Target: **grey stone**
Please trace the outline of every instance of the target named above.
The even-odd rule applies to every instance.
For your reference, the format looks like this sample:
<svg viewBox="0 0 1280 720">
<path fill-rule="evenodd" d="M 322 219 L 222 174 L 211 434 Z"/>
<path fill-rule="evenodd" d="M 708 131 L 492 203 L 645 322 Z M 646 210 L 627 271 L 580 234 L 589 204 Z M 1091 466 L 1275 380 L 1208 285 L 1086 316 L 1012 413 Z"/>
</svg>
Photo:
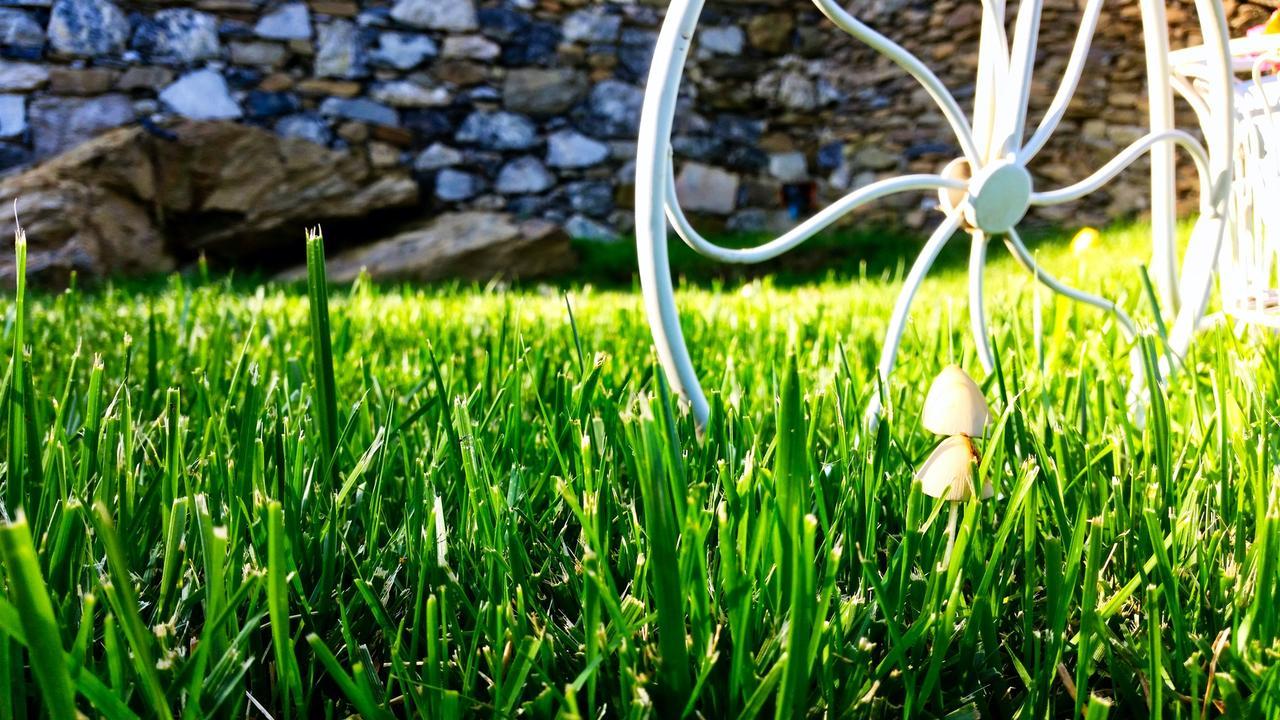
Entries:
<svg viewBox="0 0 1280 720">
<path fill-rule="evenodd" d="M 261 17 L 254 27 L 254 31 L 258 36 L 270 39 L 287 40 L 304 40 L 311 38 L 310 14 L 306 4 L 301 2 L 291 2 L 280 6 L 268 14 Z"/>
<path fill-rule="evenodd" d="M 320 77 L 345 78 L 357 78 L 366 75 L 365 54 L 359 31 L 353 22 L 345 20 L 336 20 L 318 27 L 318 36 L 314 61 L 314 73 Z"/>
<path fill-rule="evenodd" d="M 732 214 L 737 207 L 737 198 L 740 181 L 738 176 L 718 168 L 698 163 L 686 163 L 678 176 L 676 184 L 677 193 L 683 208 L 690 211 L 722 215 Z"/>
<path fill-rule="evenodd" d="M 384 32 L 379 35 L 377 47 L 372 54 L 373 60 L 377 63 L 388 65 L 400 70 L 410 70 L 418 66 L 426 59 L 435 57 L 439 51 L 434 39 L 424 35 L 396 32 Z"/>
<path fill-rule="evenodd" d="M 638 87 L 615 80 L 606 80 L 596 85 L 591 91 L 584 125 L 600 136 L 634 138 L 638 131 L 640 114 L 643 103 L 643 91 Z"/>
<path fill-rule="evenodd" d="M 47 31 L 49 42 L 56 51 L 64 55 L 87 56 L 115 55 L 124 51 L 130 31 L 129 23 L 124 13 L 114 4 L 106 0 L 57 0 L 52 10 Z"/>
<path fill-rule="evenodd" d="M 287 57 L 287 50 L 280 42 L 254 41 L 241 42 L 237 41 L 230 44 L 230 54 L 232 62 L 238 65 L 261 66 L 274 68 L 282 65 Z"/>
<path fill-rule="evenodd" d="M 340 98 L 332 97 L 327 99 L 320 105 L 320 111 L 322 115 L 339 117 L 389 127 L 397 127 L 399 123 L 398 115 L 395 109 L 371 100 L 360 98 Z"/>
<path fill-rule="evenodd" d="M 573 42 L 596 43 L 606 43 L 616 41 L 620 33 L 622 17 L 610 13 L 603 6 L 594 6 L 579 10 L 569 15 L 562 24 L 562 32 L 565 40 Z"/>
<path fill-rule="evenodd" d="M 462 163 L 464 159 L 463 153 L 442 143 L 434 143 L 419 154 L 414 161 L 414 169 L 421 172 L 430 172 L 444 168 L 454 166 Z"/>
<path fill-rule="evenodd" d="M 445 213 L 393 237 L 341 253 L 329 259 L 327 266 L 330 280 L 349 283 L 364 272 L 378 281 L 419 282 L 456 277 L 483 283 L 496 278 L 527 278 L 554 274 L 573 268 L 575 260 L 568 236 L 556 224 L 541 220 L 518 221 L 508 214 L 484 212 Z M 300 280 L 306 277 L 305 268 L 298 268 L 283 275 L 283 279 Z"/>
<path fill-rule="evenodd" d="M 57 154 L 112 128 L 132 122 L 135 118 L 135 111 L 128 97 L 118 94 L 88 98 L 43 97 L 32 101 L 29 116 L 36 157 L 42 158 Z"/>
<path fill-rule="evenodd" d="M 471 114 L 463 122 L 454 139 L 459 143 L 475 145 L 488 150 L 527 150 L 538 144 L 536 127 L 527 117 L 513 113 L 501 111 L 479 111 Z"/>
<path fill-rule="evenodd" d="M 482 191 L 482 182 L 476 175 L 465 172 L 447 168 L 440 171 L 436 178 L 435 193 L 437 198 L 446 202 L 461 202 L 471 199 Z"/>
<path fill-rule="evenodd" d="M 152 18 L 140 24 L 134 35 L 132 46 L 154 61 L 165 63 L 188 64 L 220 56 L 221 50 L 218 34 L 218 20 L 214 15 L 186 8 L 171 8 L 157 11 Z"/>
<path fill-rule="evenodd" d="M 17 9 L 7 8 L 0 8 L 0 46 L 38 53 L 43 47 L 45 43 L 45 34 L 43 28 L 27 13 Z"/>
<path fill-rule="evenodd" d="M 418 108 L 441 107 L 449 105 L 453 98 L 448 88 L 441 86 L 428 88 L 410 80 L 396 80 L 375 85 L 371 91 L 371 97 L 375 100 L 394 107 L 409 108 Z"/>
<path fill-rule="evenodd" d="M 472 0 L 397 0 L 391 11 L 391 17 L 398 22 L 412 27 L 459 32 L 471 31 L 477 28 L 478 24 L 476 11 Z"/>
<path fill-rule="evenodd" d="M 738 56 L 742 54 L 746 40 L 744 31 L 736 25 L 728 25 L 724 26 L 710 27 L 700 30 L 697 36 L 699 45 L 703 49 L 720 55 Z"/>
<path fill-rule="evenodd" d="M 481 36 L 473 35 L 452 35 L 445 38 L 441 56 L 450 59 L 466 59 L 487 61 L 496 59 L 501 53 L 501 46 Z"/>
<path fill-rule="evenodd" d="M 565 224 L 565 230 L 572 238 L 603 243 L 616 243 L 620 238 L 614 229 L 580 214 L 575 214 Z"/>
<path fill-rule="evenodd" d="M 9 138 L 18 136 L 25 132 L 27 126 L 26 117 L 25 99 L 22 95 L 0 94 L 0 138 Z"/>
<path fill-rule="evenodd" d="M 612 184 L 608 182 L 598 181 L 578 181 L 565 186 L 565 193 L 568 197 L 571 208 L 576 212 L 599 218 L 606 218 L 615 209 L 614 190 Z"/>
<path fill-rule="evenodd" d="M 328 145 L 332 138 L 332 134 L 327 123 L 321 118 L 315 115 L 305 113 L 286 116 L 277 121 L 274 127 L 275 132 L 284 137 L 300 138 L 321 145 Z"/>
<path fill-rule="evenodd" d="M 206 120 L 235 119 L 242 116 L 242 110 L 232 97 L 226 81 L 219 72 L 209 69 L 202 69 L 185 74 L 158 94 L 160 101 L 178 114 L 191 119 Z"/>
<path fill-rule="evenodd" d="M 496 183 L 496 190 L 500 193 L 507 195 L 535 194 L 544 192 L 555 185 L 555 178 L 537 157 L 524 156 L 515 159 L 505 165 L 499 173 Z"/>
<path fill-rule="evenodd" d="M 49 71 L 43 66 L 30 63 L 0 61 L 0 92 L 24 92 L 33 90 L 44 85 L 49 80 Z"/>
<path fill-rule="evenodd" d="M 569 111 L 585 97 L 588 86 L 587 78 L 582 72 L 569 68 L 518 68 L 508 71 L 504 81 L 503 94 L 504 105 L 508 110 L 541 117 L 558 115 Z"/>
<path fill-rule="evenodd" d="M 897 155 L 878 146 L 870 145 L 859 149 L 850 160 L 854 169 L 862 170 L 883 171 L 898 167 L 900 159 Z"/>
<path fill-rule="evenodd" d="M 808 166 L 806 156 L 800 152 L 785 152 L 769 155 L 769 172 L 775 178 L 784 183 L 794 183 L 808 180 Z"/>
<path fill-rule="evenodd" d="M 609 157 L 609 148 L 605 144 L 573 130 L 562 130 L 551 135 L 548 139 L 548 149 L 547 162 L 550 166 L 560 168 L 584 168 L 600 164 Z"/>
<path fill-rule="evenodd" d="M 789 73 L 783 77 L 778 90 L 778 101 L 786 108 L 798 111 L 812 111 L 818 107 L 818 94 L 815 84 L 807 77 L 798 73 Z"/>
</svg>

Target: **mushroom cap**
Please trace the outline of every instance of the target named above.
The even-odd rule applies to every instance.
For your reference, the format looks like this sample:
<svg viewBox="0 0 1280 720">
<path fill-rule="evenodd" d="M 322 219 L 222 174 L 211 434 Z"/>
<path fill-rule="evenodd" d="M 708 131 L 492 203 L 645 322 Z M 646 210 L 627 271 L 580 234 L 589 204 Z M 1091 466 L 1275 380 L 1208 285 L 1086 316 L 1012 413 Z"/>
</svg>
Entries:
<svg viewBox="0 0 1280 720">
<path fill-rule="evenodd" d="M 955 435 L 944 440 L 933 452 L 921 467 L 916 476 L 921 483 L 922 490 L 926 495 L 955 502 L 966 502 L 974 497 L 974 475 L 979 456 L 970 438 L 964 435 Z M 988 483 L 983 489 L 981 500 L 991 497 L 993 490 Z"/>
<path fill-rule="evenodd" d="M 948 436 L 957 435 L 982 436 L 990 415 L 988 403 L 977 384 L 958 365 L 949 365 L 941 371 L 930 386 L 922 412 L 922 425 L 933 434 Z"/>
</svg>

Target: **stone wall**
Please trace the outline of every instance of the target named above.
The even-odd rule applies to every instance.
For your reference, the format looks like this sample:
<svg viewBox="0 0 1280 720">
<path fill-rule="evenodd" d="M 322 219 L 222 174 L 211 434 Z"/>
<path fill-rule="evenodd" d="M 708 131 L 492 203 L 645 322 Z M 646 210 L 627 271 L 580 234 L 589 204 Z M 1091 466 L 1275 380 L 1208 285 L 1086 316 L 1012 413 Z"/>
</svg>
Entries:
<svg viewBox="0 0 1280 720">
<path fill-rule="evenodd" d="M 604 240 L 629 233 L 632 163 L 643 80 L 665 3 L 654 0 L 196 0 L 172 4 L 95 0 L 0 0 L 0 172 L 11 171 L 59 153 L 108 128 L 137 122 L 160 133 L 173 119 L 235 119 L 340 149 L 353 148 L 390 173 L 409 168 L 419 183 L 422 215 L 449 209 L 504 210 L 563 223 L 573 235 Z M 678 183 L 690 211 L 711 228 L 750 231 L 778 228 L 857 185 L 905 171 L 935 171 L 959 151 L 941 119 L 917 87 L 888 61 L 840 34 L 801 0 L 712 0 L 705 11 L 677 127 L 676 152 L 685 160 Z M 1083 177 L 1135 137 L 1145 118 L 1144 70 L 1137 2 L 1109 2 L 1081 91 L 1060 131 L 1033 168 L 1042 183 L 1057 185 Z M 935 67 L 964 105 L 972 96 L 979 0 L 854 0 L 852 9 Z M 1077 0 L 1048 0 L 1034 105 L 1047 105 L 1071 46 L 1079 13 Z M 1134 169 L 1125 183 L 1051 218 L 1061 222 L 1094 223 L 1144 208 L 1143 171 Z M 927 223 L 930 198 L 899 197 L 871 215 L 917 227 Z M 1236 30 L 1261 21 L 1280 0 L 1226 0 Z M 1197 37 L 1192 0 L 1169 3 L 1176 46 Z"/>
</svg>

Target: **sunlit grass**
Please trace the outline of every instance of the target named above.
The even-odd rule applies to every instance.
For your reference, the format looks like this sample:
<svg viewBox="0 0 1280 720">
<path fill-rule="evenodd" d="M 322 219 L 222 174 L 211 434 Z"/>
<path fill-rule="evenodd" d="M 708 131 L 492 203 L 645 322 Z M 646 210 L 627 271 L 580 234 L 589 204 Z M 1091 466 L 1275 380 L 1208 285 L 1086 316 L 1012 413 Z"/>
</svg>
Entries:
<svg viewBox="0 0 1280 720">
<path fill-rule="evenodd" d="M 860 425 L 896 284 L 891 269 L 782 288 L 767 281 L 683 291 L 686 334 L 713 400 L 714 419 L 702 437 L 658 377 L 638 294 L 624 290 L 337 287 L 257 288 L 179 277 L 147 291 L 117 286 L 3 299 L 4 345 L 11 352 L 2 388 L 4 597 L 0 602 L 0 717 L 65 716 L 69 702 L 91 717 L 740 717 L 1271 718 L 1280 713 L 1280 539 L 1277 341 L 1261 332 L 1210 331 L 1138 428 L 1124 411 L 1130 349 L 1111 317 L 1052 298 L 995 249 L 987 280 L 1000 372 L 983 379 L 968 336 L 963 268 L 947 264 L 920 294 L 879 433 L 866 435 Z M 924 496 L 912 477 L 938 440 L 916 422 L 930 379 L 950 361 L 979 377 L 994 414 L 976 481 L 993 483 L 995 498 L 963 504 L 950 536 L 945 503 Z M 1039 247 L 1040 258 L 1061 278 L 1112 297 L 1150 326 L 1153 313 L 1139 275 L 1146 242 L 1140 228 L 1105 232 L 1101 244 L 1077 256 L 1062 238 Z"/>
</svg>

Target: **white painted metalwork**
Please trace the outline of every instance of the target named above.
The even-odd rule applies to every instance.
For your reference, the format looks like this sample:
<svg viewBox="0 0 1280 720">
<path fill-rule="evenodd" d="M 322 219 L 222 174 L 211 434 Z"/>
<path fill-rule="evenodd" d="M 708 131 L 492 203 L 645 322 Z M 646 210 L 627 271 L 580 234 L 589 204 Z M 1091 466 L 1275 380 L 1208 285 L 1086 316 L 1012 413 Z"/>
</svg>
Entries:
<svg viewBox="0 0 1280 720">
<path fill-rule="evenodd" d="M 1037 190 L 1026 167 L 1057 129 L 1079 85 L 1105 0 L 1085 0 L 1076 41 L 1060 84 L 1043 119 L 1028 136 L 1028 109 L 1044 0 L 1020 1 L 1011 41 L 1005 34 L 1006 0 L 980 0 L 983 10 L 973 116 L 967 117 L 949 90 L 925 63 L 842 8 L 836 0 L 811 0 L 823 15 L 851 37 L 885 56 L 916 80 L 942 112 L 962 154 L 938 175 L 910 175 L 876 182 L 851 193 L 781 237 L 751 249 L 720 248 L 697 233 L 679 205 L 670 139 L 681 79 L 705 0 L 671 0 L 656 47 L 641 119 L 636 170 L 636 228 L 641 284 L 659 358 L 674 390 L 687 399 L 699 424 L 706 423 L 710 411 L 681 332 L 668 258 L 668 222 L 691 248 L 708 257 L 729 263 L 757 263 L 779 256 L 865 205 L 894 193 L 938 191 L 944 218 L 914 262 L 893 310 L 878 366 L 880 385 L 887 388 L 914 298 L 941 250 L 961 229 L 970 234 L 970 322 L 980 361 L 989 373 L 994 366 L 984 310 L 982 276 L 990 241 L 1000 237 L 1018 262 L 1053 292 L 1112 313 L 1129 338 L 1137 336 L 1137 325 L 1115 302 L 1072 288 L 1043 270 L 1020 238 L 1016 227 L 1031 207 L 1073 201 L 1098 190 L 1144 154 L 1152 156 L 1153 274 L 1167 307 L 1178 311 L 1171 344 L 1180 358 L 1203 314 L 1223 233 L 1231 189 L 1233 135 L 1231 75 L 1226 21 L 1220 0 L 1195 0 L 1205 44 L 1197 54 L 1196 100 L 1207 147 L 1174 125 L 1173 90 L 1186 95 L 1192 81 L 1172 72 L 1164 0 L 1141 0 L 1151 99 L 1150 132 L 1087 178 L 1059 190 Z M 1183 147 L 1194 160 L 1201 182 L 1201 210 L 1179 279 L 1174 241 L 1175 219 L 1174 148 Z M 882 413 L 882 398 L 874 397 L 866 413 L 872 425 Z M 1141 374 L 1135 377 L 1132 396 L 1142 392 Z"/>
<path fill-rule="evenodd" d="M 1230 42 L 1234 99 L 1234 108 L 1215 113 L 1217 106 L 1206 99 L 1206 52 L 1198 46 L 1171 55 L 1176 90 L 1192 104 L 1202 125 L 1208 126 L 1226 117 L 1235 123 L 1235 143 L 1232 154 L 1234 177 L 1226 234 L 1218 259 L 1223 312 L 1245 322 L 1280 328 L 1280 70 L 1280 34 L 1237 39 Z"/>
</svg>

